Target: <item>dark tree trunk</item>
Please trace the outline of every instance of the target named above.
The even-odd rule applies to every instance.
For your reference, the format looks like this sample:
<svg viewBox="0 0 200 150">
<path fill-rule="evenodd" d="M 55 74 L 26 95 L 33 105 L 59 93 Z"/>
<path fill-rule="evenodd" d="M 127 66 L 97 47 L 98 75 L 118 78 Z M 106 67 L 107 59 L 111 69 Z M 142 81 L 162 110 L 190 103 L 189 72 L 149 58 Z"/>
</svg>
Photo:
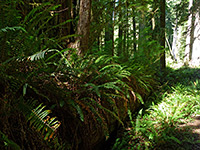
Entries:
<svg viewBox="0 0 200 150">
<path fill-rule="evenodd" d="M 107 54 L 112 55 L 113 55 L 114 51 L 113 53 L 113 37 L 114 39 L 113 34 L 113 30 L 114 32 L 113 27 L 113 2 L 110 2 L 107 8 L 106 7 L 107 16 L 106 21 L 107 19 L 106 23 L 107 21 L 105 29 L 105 50 Z"/>
<path fill-rule="evenodd" d="M 128 58 L 128 52 L 129 54 L 128 47 L 129 49 L 128 44 L 128 40 L 127 42 L 128 38 L 128 3 L 127 2 L 125 3 L 126 7 L 124 12 L 126 13 L 124 15 L 125 19 L 123 27 L 124 28 L 124 32 L 123 35 L 124 33 L 123 46 L 123 52 L 124 60 L 127 60 Z"/>
<path fill-rule="evenodd" d="M 165 48 L 165 0 L 161 0 L 160 3 L 160 13 L 161 11 L 160 16 L 160 29 L 161 27 L 160 32 L 160 44 L 163 49 Z M 162 72 L 166 67 L 165 55 L 165 51 L 164 50 L 161 54 L 160 61 L 160 68 Z"/>
<path fill-rule="evenodd" d="M 72 5 L 72 1 L 70 0 L 61 0 L 60 2 L 61 6 L 61 10 L 58 11 L 60 11 L 59 14 L 59 23 L 62 23 L 73 18 L 71 16 Z M 72 24 L 71 22 L 67 22 L 67 23 L 62 26 L 61 25 L 60 32 L 61 33 L 59 33 L 61 37 L 64 36 L 72 34 Z"/>
<path fill-rule="evenodd" d="M 133 13 L 133 19 L 132 17 L 133 23 L 133 51 L 136 52 L 136 24 L 135 15 L 135 11 L 136 10 L 132 9 Z"/>
<path fill-rule="evenodd" d="M 118 47 L 117 54 L 119 57 L 122 53 L 122 33 L 123 35 L 122 28 L 122 22 L 121 21 L 122 13 L 121 0 L 119 0 L 119 25 L 118 38 L 119 38 L 118 41 Z"/>
</svg>

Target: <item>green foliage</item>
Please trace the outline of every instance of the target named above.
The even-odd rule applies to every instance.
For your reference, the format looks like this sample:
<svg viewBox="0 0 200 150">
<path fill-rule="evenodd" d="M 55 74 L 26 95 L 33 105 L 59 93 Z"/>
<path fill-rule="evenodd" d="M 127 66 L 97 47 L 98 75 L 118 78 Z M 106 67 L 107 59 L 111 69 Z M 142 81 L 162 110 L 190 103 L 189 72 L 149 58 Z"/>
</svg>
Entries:
<svg viewBox="0 0 200 150">
<path fill-rule="evenodd" d="M 27 118 L 28 116 L 28 119 L 30 126 L 34 127 L 36 131 L 41 133 L 44 137 L 44 140 L 50 140 L 55 138 L 54 135 L 56 132 L 56 131 L 60 125 L 60 122 L 56 120 L 55 121 L 56 117 L 49 118 L 51 117 L 49 115 L 51 111 L 49 110 L 42 110 L 46 107 L 40 104 L 38 107 L 32 110 L 32 113 L 26 115 Z"/>
<path fill-rule="evenodd" d="M 97 53 L 92 50 L 83 57 L 78 57 L 76 49 L 66 48 L 69 40 L 77 36 L 76 34 L 68 35 L 59 34 L 67 23 L 76 23 L 72 18 L 61 23 L 57 23 L 59 14 L 60 5 L 55 5 L 53 1 L 38 3 L 31 3 L 19 0 L 11 1 L 8 0 L 0 2 L 0 6 L 2 10 L 0 17 L 0 40 L 2 51 L 0 69 L 0 84 L 3 85 L 2 92 L 0 99 L 4 105 L 0 106 L 5 113 L 8 109 L 9 114 L 13 114 L 17 112 L 14 117 L 22 121 L 25 121 L 16 115 L 18 113 L 26 118 L 26 122 L 19 122 L 19 126 L 23 127 L 25 133 L 31 131 L 30 137 L 23 139 L 33 140 L 37 138 L 33 131 L 39 132 L 45 141 L 40 141 L 40 144 L 47 142 L 56 142 L 53 148 L 60 147 L 60 143 L 71 143 L 69 149 L 77 148 L 79 144 L 91 142 L 86 141 L 89 136 L 93 136 L 92 132 L 103 133 L 106 139 L 112 130 L 110 126 L 116 121 L 123 126 L 127 116 L 132 120 L 132 126 L 137 127 L 132 131 L 142 136 L 149 122 L 143 123 L 141 120 L 144 111 L 140 111 L 135 125 L 132 119 L 131 112 L 135 110 L 138 105 L 145 105 L 148 97 L 157 87 L 157 82 L 154 77 L 157 71 L 155 68 L 161 52 L 159 44 L 148 35 L 152 33 L 151 28 L 147 25 L 144 29 L 144 42 L 142 38 L 133 41 L 141 46 L 137 52 L 133 52 L 131 47 L 133 36 L 130 30 L 130 26 L 128 20 L 128 15 L 132 6 L 137 8 L 137 13 L 142 12 L 144 8 L 149 19 L 152 10 L 148 11 L 148 7 L 152 7 L 152 1 L 148 2 L 141 6 L 139 0 L 137 5 L 128 6 L 128 2 L 124 1 L 116 7 L 117 11 L 121 6 L 122 10 L 121 13 L 127 17 L 123 17 L 113 26 L 122 25 L 124 34 L 122 40 L 122 49 L 115 47 L 119 42 L 115 41 L 114 52 L 123 51 L 120 56 L 112 56 L 106 51 L 111 51 L 110 46 L 107 50 L 101 47 Z M 91 25 L 96 27 L 91 29 L 94 37 L 99 36 L 104 28 L 109 22 L 108 18 L 103 15 L 100 18 L 92 17 L 97 20 Z M 113 8 L 112 3 L 105 1 L 93 3 L 94 7 L 101 8 L 92 10 L 95 13 L 107 14 L 109 10 L 104 7 Z M 62 126 L 58 128 L 60 124 L 55 118 L 49 116 L 50 110 L 44 110 L 45 106 L 52 109 L 56 116 L 62 117 Z M 23 137 L 19 134 L 11 129 L 14 123 L 7 130 L 6 135 L 10 129 L 14 138 Z M 156 137 L 154 133 L 148 133 L 147 137 L 152 140 Z M 7 123 L 2 123 L 5 127 L 10 120 L 14 120 L 7 115 Z M 125 141 L 136 138 L 131 135 Z M 152 142 L 146 142 L 146 147 L 150 146 Z M 19 139 L 16 143 L 20 144 L 22 143 Z M 120 147 L 123 149 L 124 142 Z M 126 21 L 127 25 L 121 23 Z M 59 133 L 57 138 L 55 132 Z M 113 46 L 113 42 L 108 44 Z M 38 100 L 37 104 L 34 99 Z M 173 118 L 169 121 L 173 122 Z M 152 128 L 155 125 L 151 124 Z"/>
<path fill-rule="evenodd" d="M 200 105 L 199 104 L 199 94 L 195 94 L 198 90 L 199 84 L 198 80 L 192 81 L 188 81 L 189 74 L 187 78 L 184 74 L 188 74 L 192 73 L 193 75 L 192 69 L 181 69 L 182 74 L 174 72 L 170 75 L 177 75 L 180 79 L 179 84 L 174 85 L 175 87 L 171 89 L 171 93 L 168 88 L 168 92 L 164 93 L 158 97 L 156 103 L 153 102 L 149 108 L 144 111 L 141 109 L 134 119 L 129 111 L 130 125 L 122 137 L 117 139 L 113 147 L 113 150 L 117 150 L 123 147 L 131 149 L 155 149 L 159 148 L 160 149 L 169 148 L 176 149 L 187 146 L 190 149 L 192 146 L 192 144 L 186 144 L 189 143 L 195 143 L 195 140 L 191 138 L 191 130 L 182 129 L 179 125 L 186 123 L 191 120 L 191 117 L 199 114 Z M 190 84 L 187 83 L 190 82 Z M 190 136 L 190 138 L 187 137 Z"/>
<path fill-rule="evenodd" d="M 1 49 L 2 52 L 1 61 L 2 62 L 14 56 L 19 57 L 23 57 L 28 55 L 32 55 L 37 52 L 42 51 L 48 48 L 56 48 L 61 47 L 61 43 L 67 39 L 68 39 L 77 35 L 68 35 L 65 37 L 61 37 L 57 34 L 52 35 L 51 33 L 56 31 L 58 29 L 63 25 L 71 21 L 69 20 L 59 24 L 52 23 L 53 20 L 56 20 L 57 14 L 51 15 L 51 12 L 54 12 L 61 5 L 56 5 L 51 2 L 42 3 L 37 5 L 32 6 L 31 3 L 24 3 L 21 1 L 7 1 L 3 2 L 0 6 L 6 9 L 2 9 L 1 18 L 6 18 L 1 21 L 0 26 L 0 42 L 2 46 Z M 22 14 L 25 15 L 26 16 L 22 16 Z M 27 12 L 27 14 L 23 13 Z M 17 8 L 20 7 L 20 11 L 19 8 Z"/>
<path fill-rule="evenodd" d="M 15 27 L 7 27 L 0 29 L 0 32 L 4 32 L 13 31 L 20 30 L 24 32 L 26 32 L 26 31 L 23 27 L 17 26 Z"/>
<path fill-rule="evenodd" d="M 10 148 L 14 150 L 20 150 L 21 149 L 19 145 L 16 144 L 16 143 L 9 139 L 8 138 L 5 134 L 0 131 L 0 142 L 3 142 L 4 146 L 4 147 L 1 147 L 0 145 L 0 148 L 4 149 L 5 148 L 5 149 Z"/>
</svg>

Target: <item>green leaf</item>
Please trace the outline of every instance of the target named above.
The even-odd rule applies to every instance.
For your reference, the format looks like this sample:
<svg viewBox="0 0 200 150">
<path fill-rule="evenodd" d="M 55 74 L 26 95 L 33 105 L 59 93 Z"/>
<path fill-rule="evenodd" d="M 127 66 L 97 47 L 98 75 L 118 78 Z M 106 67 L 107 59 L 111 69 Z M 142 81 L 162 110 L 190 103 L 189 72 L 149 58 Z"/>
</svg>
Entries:
<svg viewBox="0 0 200 150">
<path fill-rule="evenodd" d="M 26 94 L 26 92 L 28 84 L 26 82 L 25 85 L 23 87 L 23 96 L 27 95 Z"/>
<path fill-rule="evenodd" d="M 89 86 L 93 87 L 89 90 L 94 90 L 99 97 L 101 97 L 101 95 L 99 89 L 100 86 L 96 86 L 95 84 L 91 83 L 86 83 L 84 86 L 88 87 Z"/>
<path fill-rule="evenodd" d="M 96 59 L 95 63 L 100 63 L 98 62 L 102 61 L 103 58 L 107 57 L 107 55 L 102 55 Z"/>
<path fill-rule="evenodd" d="M 136 97 L 139 99 L 142 104 L 144 104 L 144 103 L 143 99 L 139 93 L 135 93 Z"/>
<path fill-rule="evenodd" d="M 170 139 L 174 141 L 179 144 L 183 143 L 177 138 L 173 136 L 169 136 L 171 137 L 167 137 L 167 139 Z"/>
<path fill-rule="evenodd" d="M 20 30 L 26 33 L 28 32 L 22 27 L 20 26 L 15 26 L 13 27 L 7 27 L 0 29 L 0 33 L 3 32 L 8 32 L 8 30 L 13 31 Z"/>
<path fill-rule="evenodd" d="M 121 65 L 117 64 L 110 64 L 112 65 L 108 65 L 99 70 L 101 72 L 107 70 L 105 69 L 115 68 L 121 70 L 122 69 Z"/>
<path fill-rule="evenodd" d="M 83 123 L 84 119 L 84 116 L 82 110 L 79 105 L 76 105 L 76 107 L 77 111 L 80 116 L 80 119 Z"/>
<path fill-rule="evenodd" d="M 27 59 L 32 61 L 42 59 L 44 58 L 45 54 L 48 50 L 49 49 L 41 51 L 40 51 L 32 55 L 27 57 Z"/>
<path fill-rule="evenodd" d="M 141 119 L 143 109 L 141 109 L 138 114 L 136 120 L 136 125 L 135 128 L 137 134 L 141 128 L 140 127 L 141 123 L 140 119 Z"/>
</svg>

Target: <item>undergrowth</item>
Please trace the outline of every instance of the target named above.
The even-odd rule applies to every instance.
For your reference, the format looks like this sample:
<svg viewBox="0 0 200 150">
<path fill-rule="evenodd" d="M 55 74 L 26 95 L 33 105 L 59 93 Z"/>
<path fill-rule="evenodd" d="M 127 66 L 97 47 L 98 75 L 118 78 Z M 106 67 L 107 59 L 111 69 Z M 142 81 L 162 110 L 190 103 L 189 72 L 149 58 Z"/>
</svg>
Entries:
<svg viewBox="0 0 200 150">
<path fill-rule="evenodd" d="M 112 150 L 133 149 L 179 149 L 183 148 L 188 149 L 192 149 L 193 144 L 198 143 L 192 136 L 192 133 L 190 129 L 182 128 L 179 126 L 191 121 L 193 116 L 200 114 L 200 101 L 199 88 L 200 86 L 198 76 L 198 69 L 183 68 L 178 70 L 171 70 L 166 78 L 167 83 L 165 85 L 164 91 L 162 90 L 158 95 L 156 101 L 152 102 L 151 106 L 146 109 L 141 109 L 137 115 L 135 115 L 129 112 L 130 123 L 122 137 L 117 138 Z"/>
</svg>

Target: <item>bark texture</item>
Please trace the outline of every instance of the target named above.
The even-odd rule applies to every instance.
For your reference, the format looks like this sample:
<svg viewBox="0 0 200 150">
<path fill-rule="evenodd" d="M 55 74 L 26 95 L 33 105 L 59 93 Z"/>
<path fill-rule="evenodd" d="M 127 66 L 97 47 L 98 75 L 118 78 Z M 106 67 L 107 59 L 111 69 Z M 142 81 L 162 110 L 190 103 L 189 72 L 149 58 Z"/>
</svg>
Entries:
<svg viewBox="0 0 200 150">
<path fill-rule="evenodd" d="M 160 3 L 160 13 L 161 11 L 160 18 L 160 26 L 161 30 L 160 37 L 160 44 L 164 49 L 165 47 L 165 2 L 166 4 L 165 0 L 161 0 Z M 160 63 L 160 67 L 161 71 L 166 68 L 165 53 L 165 52 L 164 50 L 161 54 Z"/>
<path fill-rule="evenodd" d="M 79 20 L 77 29 L 77 33 L 79 36 L 76 40 L 75 44 L 75 48 L 79 49 L 78 50 L 78 55 L 84 55 L 88 49 L 89 38 L 90 34 L 90 27 L 91 11 L 91 0 L 80 0 L 80 5 L 79 16 Z"/>
</svg>

